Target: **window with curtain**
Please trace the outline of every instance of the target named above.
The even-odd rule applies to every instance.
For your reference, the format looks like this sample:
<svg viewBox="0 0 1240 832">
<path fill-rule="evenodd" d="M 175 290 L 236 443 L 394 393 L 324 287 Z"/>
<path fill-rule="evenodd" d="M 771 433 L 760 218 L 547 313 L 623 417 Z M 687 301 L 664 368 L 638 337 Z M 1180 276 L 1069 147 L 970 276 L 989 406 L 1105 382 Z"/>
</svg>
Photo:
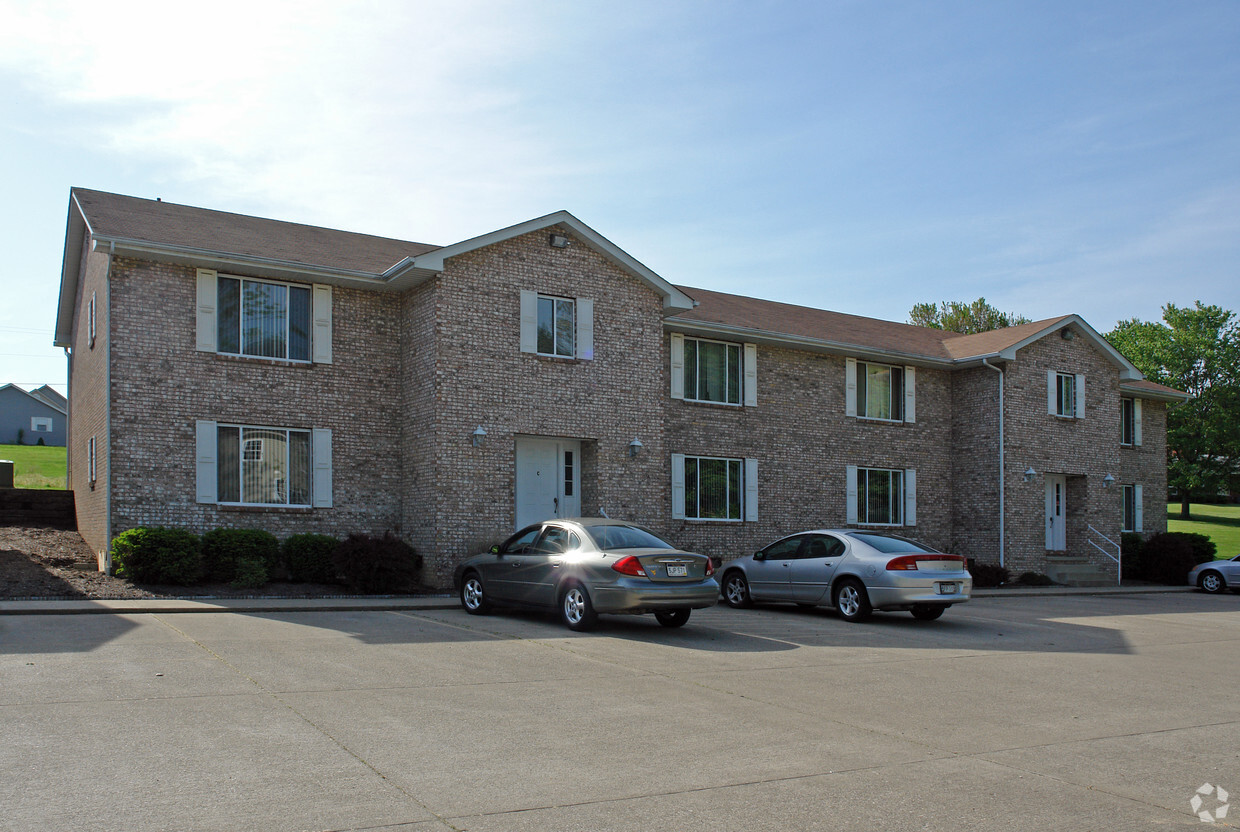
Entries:
<svg viewBox="0 0 1240 832">
<path fill-rule="evenodd" d="M 1057 406 L 1056 415 L 1064 417 L 1076 417 L 1076 380 L 1073 374 L 1058 373 L 1056 377 L 1056 398 Z"/>
<path fill-rule="evenodd" d="M 1123 485 L 1123 525 L 1122 530 L 1127 532 L 1136 531 L 1136 487 L 1133 485 Z"/>
<path fill-rule="evenodd" d="M 857 520 L 858 524 L 881 525 L 903 525 L 904 490 L 904 470 L 857 468 Z"/>
<path fill-rule="evenodd" d="M 743 470 L 743 460 L 739 459 L 692 457 L 685 457 L 684 464 L 685 496 L 685 517 L 696 519 L 742 520 Z"/>
<path fill-rule="evenodd" d="M 218 307 L 218 349 L 221 353 L 309 362 L 310 358 L 310 335 L 312 323 L 311 288 L 298 285 L 220 276 L 217 281 Z"/>
<path fill-rule="evenodd" d="M 217 429 L 217 450 L 218 502 L 225 503 L 260 505 L 310 505 L 311 465 L 311 445 L 310 432 L 305 430 L 220 425 Z"/>
<path fill-rule="evenodd" d="M 684 399 L 690 400 L 731 404 L 741 404 L 741 381 L 743 369 L 741 345 L 697 339 L 686 338 L 684 342 Z"/>
<path fill-rule="evenodd" d="M 860 362 L 856 363 L 857 373 L 857 416 L 864 418 L 897 421 L 904 421 L 904 372 L 903 367 L 881 364 Z"/>
<path fill-rule="evenodd" d="M 1129 398 L 1121 398 L 1121 444 L 1130 446 L 1135 444 L 1135 404 L 1133 399 Z"/>
<path fill-rule="evenodd" d="M 573 299 L 539 296 L 537 306 L 537 353 L 561 357 L 575 357 L 576 326 L 575 303 Z"/>
</svg>

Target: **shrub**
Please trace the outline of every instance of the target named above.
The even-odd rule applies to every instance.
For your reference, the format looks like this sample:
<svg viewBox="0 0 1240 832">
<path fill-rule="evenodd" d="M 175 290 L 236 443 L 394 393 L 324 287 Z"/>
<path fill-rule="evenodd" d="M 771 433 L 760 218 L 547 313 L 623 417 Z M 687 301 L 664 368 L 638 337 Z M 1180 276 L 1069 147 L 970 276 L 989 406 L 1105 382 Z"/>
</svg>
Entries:
<svg viewBox="0 0 1240 832">
<path fill-rule="evenodd" d="M 970 560 L 968 564 L 968 570 L 973 578 L 973 586 L 977 588 L 998 587 L 1011 581 L 1010 572 L 1005 568 L 996 564 L 980 563 Z"/>
<path fill-rule="evenodd" d="M 39 437 L 38 441 L 36 442 L 37 446 L 45 446 L 45 441 L 43 437 Z"/>
<path fill-rule="evenodd" d="M 334 537 L 320 534 L 299 534 L 288 537 L 282 545 L 282 560 L 293 582 L 335 583 L 337 579 L 337 571 L 332 556 L 341 542 Z"/>
<path fill-rule="evenodd" d="M 113 540 L 111 554 L 115 574 L 137 583 L 162 583 L 184 585 L 195 583 L 202 577 L 202 546 L 198 536 L 186 530 L 160 527 L 138 527 L 122 533 Z"/>
<path fill-rule="evenodd" d="M 1145 538 L 1140 532 L 1124 532 L 1121 536 L 1121 549 L 1122 573 L 1124 578 L 1140 579 L 1140 575 L 1143 567 L 1142 560 Z"/>
<path fill-rule="evenodd" d="M 258 588 L 266 584 L 269 576 L 266 562 L 261 559 L 248 556 L 237 558 L 235 564 L 234 577 L 230 583 L 235 588 Z"/>
<path fill-rule="evenodd" d="M 399 592 L 416 587 L 423 561 L 411 546 L 398 538 L 389 531 L 381 537 L 358 534 L 352 534 L 338 546 L 333 555 L 334 566 L 349 586 L 366 593 Z"/>
<path fill-rule="evenodd" d="M 1016 582 L 1025 586 L 1052 586 L 1056 584 L 1050 577 L 1044 574 L 1030 571 L 1021 574 Z"/>
<path fill-rule="evenodd" d="M 279 541 L 267 531 L 243 529 L 216 529 L 203 534 L 202 543 L 204 567 L 208 580 L 219 582 L 233 582 L 237 577 L 238 561 L 246 559 L 262 562 L 267 573 L 278 563 Z"/>
<path fill-rule="evenodd" d="M 1213 560 L 1216 550 L 1215 544 L 1203 535 L 1192 533 L 1181 533 L 1169 532 L 1156 534 L 1146 540 L 1138 560 L 1139 578 L 1169 585 L 1181 585 L 1185 583 L 1188 572 L 1199 563 Z"/>
</svg>

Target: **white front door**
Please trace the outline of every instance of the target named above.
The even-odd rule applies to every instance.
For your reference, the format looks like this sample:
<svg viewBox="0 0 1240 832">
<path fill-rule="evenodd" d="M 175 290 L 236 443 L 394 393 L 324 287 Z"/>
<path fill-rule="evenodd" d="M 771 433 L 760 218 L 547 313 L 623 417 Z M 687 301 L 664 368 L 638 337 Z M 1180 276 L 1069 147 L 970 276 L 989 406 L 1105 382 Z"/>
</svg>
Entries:
<svg viewBox="0 0 1240 832">
<path fill-rule="evenodd" d="M 580 441 L 561 439 L 517 438 L 516 444 L 515 528 L 520 529 L 529 524 L 556 517 L 575 517 L 580 515 Z"/>
<path fill-rule="evenodd" d="M 1046 549 L 1052 551 L 1066 551 L 1066 475 L 1046 475 Z"/>
</svg>

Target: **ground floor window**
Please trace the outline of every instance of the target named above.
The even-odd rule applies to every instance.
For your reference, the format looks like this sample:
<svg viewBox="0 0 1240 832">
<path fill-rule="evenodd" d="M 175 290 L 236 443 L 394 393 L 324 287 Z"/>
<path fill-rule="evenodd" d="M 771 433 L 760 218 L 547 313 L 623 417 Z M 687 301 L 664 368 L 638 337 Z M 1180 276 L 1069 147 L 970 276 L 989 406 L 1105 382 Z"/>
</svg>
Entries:
<svg viewBox="0 0 1240 832">
<path fill-rule="evenodd" d="M 1142 488 L 1138 485 L 1123 485 L 1123 523 L 1122 530 L 1126 532 L 1138 532 L 1142 530 Z"/>
<path fill-rule="evenodd" d="M 235 425 L 219 425 L 217 429 L 218 475 L 218 501 L 223 503 L 309 506 L 311 497 L 311 434 L 305 430 L 247 427 Z"/>
<path fill-rule="evenodd" d="M 894 469 L 847 466 L 846 519 L 848 524 L 884 526 L 916 526 L 916 473 L 914 469 Z"/>
<path fill-rule="evenodd" d="M 757 521 L 758 481 L 756 459 L 696 456 L 672 454 L 672 517 L 680 519 L 731 521 Z"/>
</svg>

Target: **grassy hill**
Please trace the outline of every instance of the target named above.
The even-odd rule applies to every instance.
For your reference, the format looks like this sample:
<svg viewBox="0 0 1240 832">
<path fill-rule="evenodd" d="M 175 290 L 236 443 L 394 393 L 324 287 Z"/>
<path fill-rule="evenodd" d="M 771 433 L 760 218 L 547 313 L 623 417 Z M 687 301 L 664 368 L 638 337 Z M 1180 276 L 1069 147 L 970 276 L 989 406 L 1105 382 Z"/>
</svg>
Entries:
<svg viewBox="0 0 1240 832">
<path fill-rule="evenodd" d="M 1190 512 L 1194 519 L 1190 521 L 1179 520 L 1179 503 L 1168 504 L 1168 532 L 1193 532 L 1206 535 L 1214 541 L 1217 547 L 1216 558 L 1230 558 L 1240 553 L 1240 505 L 1191 504 Z"/>
<path fill-rule="evenodd" d="M 67 460 L 67 449 L 62 447 L 20 445 L 0 445 L 0 459 L 10 460 L 15 463 L 15 488 L 37 488 L 62 489 L 66 487 Z"/>
</svg>

